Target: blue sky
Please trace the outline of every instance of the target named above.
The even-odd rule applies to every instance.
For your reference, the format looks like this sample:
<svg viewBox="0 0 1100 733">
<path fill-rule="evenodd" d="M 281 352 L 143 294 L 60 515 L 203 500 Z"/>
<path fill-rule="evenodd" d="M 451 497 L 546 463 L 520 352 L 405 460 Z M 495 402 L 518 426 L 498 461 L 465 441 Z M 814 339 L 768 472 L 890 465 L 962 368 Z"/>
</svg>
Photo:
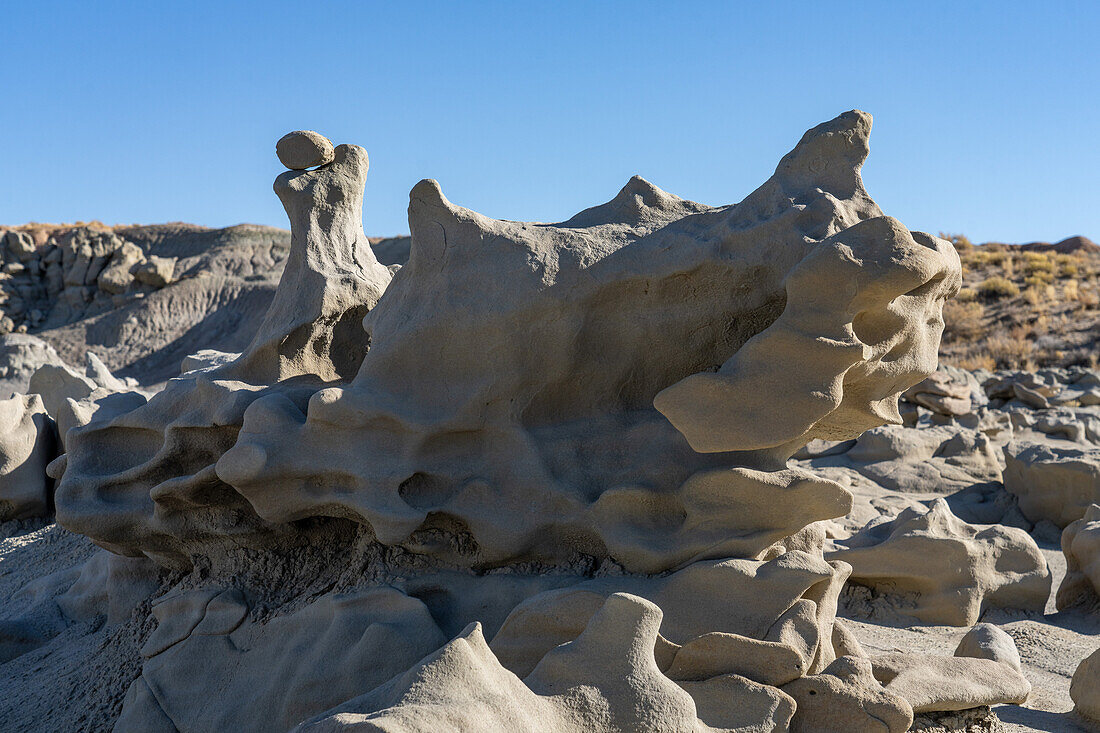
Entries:
<svg viewBox="0 0 1100 733">
<path fill-rule="evenodd" d="M 288 130 L 305 128 L 367 148 L 372 159 L 363 217 L 371 236 L 407 232 L 407 192 L 420 178 L 437 178 L 451 201 L 499 218 L 553 222 L 610 198 L 635 173 L 678 195 L 713 205 L 737 202 L 766 179 L 805 130 L 850 108 L 862 108 L 875 116 L 871 156 L 863 173 L 869 190 L 884 210 L 915 230 L 964 232 L 976 241 L 1052 240 L 1079 233 L 1100 240 L 1100 3 L 934 2 L 478 2 L 3 2 L 0 222 L 102 220 L 108 223 L 187 221 L 215 227 L 248 222 L 287 226 L 270 184 L 280 170 L 273 143 Z"/>
</svg>

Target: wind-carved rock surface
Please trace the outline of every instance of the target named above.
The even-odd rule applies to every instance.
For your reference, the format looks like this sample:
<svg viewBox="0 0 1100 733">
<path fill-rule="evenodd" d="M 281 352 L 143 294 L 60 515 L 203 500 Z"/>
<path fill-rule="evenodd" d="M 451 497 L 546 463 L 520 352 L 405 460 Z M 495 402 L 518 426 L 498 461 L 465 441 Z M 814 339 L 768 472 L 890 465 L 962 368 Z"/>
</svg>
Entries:
<svg viewBox="0 0 1100 733">
<path fill-rule="evenodd" d="M 456 563 L 485 568 L 535 558 L 564 562 L 579 554 L 618 562 L 629 570 L 653 573 L 706 557 L 752 557 L 817 520 L 846 514 L 846 491 L 796 469 L 782 469 L 784 456 L 815 435 L 853 437 L 870 425 L 899 418 L 890 400 L 934 370 L 940 305 L 958 284 L 954 251 L 930 237 L 917 238 L 881 212 L 864 191 L 858 171 L 866 155 L 870 117 L 853 111 L 810 131 L 763 186 L 739 204 L 714 209 L 679 199 L 636 177 L 611 201 L 554 226 L 493 220 L 449 203 L 434 181 L 422 181 L 410 194 L 411 257 L 365 322 L 372 350 L 350 385 L 318 391 L 305 409 L 277 395 L 250 406 L 237 444 L 218 461 L 217 472 L 271 523 L 321 515 L 347 517 L 370 526 L 380 543 L 431 553 L 450 551 Z M 724 425 L 740 425 L 741 435 L 693 451 L 693 407 L 678 396 L 716 369 L 744 375 L 733 404 L 723 404 Z M 782 396 L 783 410 L 754 401 Z M 828 343 L 823 352 L 807 358 L 804 350 Z"/>
<path fill-rule="evenodd" d="M 15 395 L 0 401 L 0 521 L 47 516 L 52 500 L 53 480 L 46 475 L 46 467 L 57 455 L 57 427 L 47 413 L 40 395 Z"/>
<path fill-rule="evenodd" d="M 115 553 L 152 559 L 185 577 L 153 604 L 156 629 L 145 641 L 141 674 L 130 687 L 115 731 L 257 729 L 356 730 L 724 731 L 906 729 L 916 709 L 933 711 L 1019 700 L 1026 692 L 1008 651 L 928 662 L 917 676 L 903 676 L 889 660 L 870 660 L 835 613 L 851 564 L 823 556 L 828 521 L 849 513 L 854 497 L 844 486 L 787 460 L 813 439 L 849 440 L 882 423 L 902 424 L 897 398 L 935 372 L 943 303 L 959 286 L 960 262 L 948 242 L 910 231 L 881 212 L 863 188 L 859 170 L 868 153 L 870 116 L 852 111 L 809 131 L 765 184 L 738 204 L 713 208 L 674 197 L 635 176 L 613 200 L 553 225 L 494 220 L 448 202 L 435 181 L 419 182 L 410 195 L 411 256 L 395 275 L 375 259 L 362 232 L 361 207 L 368 158 L 360 147 L 328 145 L 317 133 L 295 132 L 280 142 L 279 156 L 292 170 L 275 181 L 294 232 L 286 271 L 261 328 L 242 355 L 200 353 L 163 392 L 130 409 L 104 405 L 66 431 L 66 455 L 53 463 L 58 521 Z M 934 672 L 941 669 L 979 680 L 964 696 L 936 690 Z"/>
<path fill-rule="evenodd" d="M 328 381 L 352 376 L 367 348 L 357 323 L 379 298 L 392 275 L 374 259 L 362 229 L 362 197 L 368 166 L 367 152 L 356 146 L 338 145 L 333 162 L 316 170 L 284 172 L 275 182 L 275 190 L 285 206 L 292 225 L 291 252 L 277 294 L 249 347 L 233 360 L 181 375 L 144 405 L 106 421 L 75 428 L 68 435 L 63 478 L 58 487 L 58 521 L 111 550 L 130 555 L 148 554 L 172 565 L 189 565 L 192 549 L 187 542 L 246 542 L 253 537 L 286 532 L 266 525 L 243 498 L 217 478 L 213 465 L 234 443 L 247 405 L 269 392 L 303 400 Z"/>
<path fill-rule="evenodd" d="M 975 624 L 987 608 L 996 607 L 1042 611 L 1051 592 L 1050 571 L 1035 541 L 1021 529 L 996 525 L 976 526 L 962 521 L 952 513 L 946 501 L 938 498 L 923 514 L 908 508 L 894 520 L 870 526 L 843 543 L 842 549 L 828 554 L 830 559 L 849 563 L 853 568 L 852 581 L 896 598 L 899 611 L 927 623 L 965 626 Z"/>
<path fill-rule="evenodd" d="M 1066 574 L 1058 590 L 1057 599 L 1057 607 L 1061 610 L 1078 606 L 1100 608 L 1100 505 L 1092 504 L 1083 517 L 1069 524 L 1061 535 L 1061 547 L 1067 563 Z"/>
</svg>

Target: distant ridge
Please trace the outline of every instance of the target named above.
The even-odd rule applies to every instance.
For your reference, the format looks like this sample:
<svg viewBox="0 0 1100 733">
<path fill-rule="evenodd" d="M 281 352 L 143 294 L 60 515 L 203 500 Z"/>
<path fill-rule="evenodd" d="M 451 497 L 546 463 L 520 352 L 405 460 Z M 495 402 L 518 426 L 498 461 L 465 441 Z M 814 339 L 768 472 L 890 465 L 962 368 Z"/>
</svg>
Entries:
<svg viewBox="0 0 1100 733">
<path fill-rule="evenodd" d="M 1018 251 L 1051 252 L 1062 254 L 1071 254 L 1079 252 L 1095 253 L 1100 251 L 1100 246 L 1084 236 L 1076 235 L 1067 238 L 1055 243 L 1043 242 L 1035 242 L 1020 244 L 989 243 L 985 246 L 996 248 L 1003 248 Z"/>
</svg>

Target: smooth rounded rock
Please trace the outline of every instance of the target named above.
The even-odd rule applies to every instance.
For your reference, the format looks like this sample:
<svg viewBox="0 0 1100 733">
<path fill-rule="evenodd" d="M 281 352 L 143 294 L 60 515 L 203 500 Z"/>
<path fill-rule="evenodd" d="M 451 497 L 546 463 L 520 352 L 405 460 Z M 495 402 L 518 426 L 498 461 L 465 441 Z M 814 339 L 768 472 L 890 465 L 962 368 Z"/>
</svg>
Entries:
<svg viewBox="0 0 1100 733">
<path fill-rule="evenodd" d="M 286 167 L 292 170 L 300 170 L 328 164 L 334 160 L 334 148 L 332 142 L 315 131 L 301 130 L 288 133 L 278 140 L 276 147 L 276 152 L 279 159 Z"/>
<path fill-rule="evenodd" d="M 971 657 L 1007 663 L 1018 671 L 1022 668 L 1020 655 L 1013 639 L 1007 633 L 997 626 L 989 623 L 981 623 L 976 625 L 963 637 L 954 653 L 954 657 Z"/>
<path fill-rule="evenodd" d="M 1083 717 L 1092 722 L 1100 723 L 1100 648 L 1079 665 L 1072 678 L 1070 690 L 1070 696 L 1074 703 L 1076 712 Z"/>
</svg>

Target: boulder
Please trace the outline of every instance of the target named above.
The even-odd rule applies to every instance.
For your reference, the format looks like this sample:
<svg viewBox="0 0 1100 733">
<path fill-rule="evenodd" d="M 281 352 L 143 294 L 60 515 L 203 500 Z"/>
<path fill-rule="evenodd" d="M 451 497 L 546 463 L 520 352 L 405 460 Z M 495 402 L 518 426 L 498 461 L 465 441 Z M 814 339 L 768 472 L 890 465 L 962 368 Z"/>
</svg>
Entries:
<svg viewBox="0 0 1100 733">
<path fill-rule="evenodd" d="M 11 254 L 20 261 L 25 261 L 30 259 L 35 253 L 37 248 L 34 239 L 28 231 L 9 230 L 4 234 L 3 243 Z"/>
<path fill-rule="evenodd" d="M 969 630 L 961 640 L 955 651 L 953 656 L 986 659 L 1007 664 L 1021 671 L 1021 660 L 1019 652 L 1012 638 L 998 626 L 988 623 L 979 623 Z"/>
<path fill-rule="evenodd" d="M 116 294 L 125 292 L 133 282 L 135 278 L 134 271 L 146 262 L 146 257 L 142 249 L 130 242 L 124 242 L 121 247 L 112 254 L 109 264 L 98 275 L 97 282 L 100 289 L 109 293 Z"/>
<path fill-rule="evenodd" d="M 850 733 L 854 731 L 882 730 L 888 733 L 902 733 L 908 730 L 913 721 L 913 708 L 903 697 L 884 688 L 875 677 L 870 660 L 853 657 L 840 657 L 819 674 L 805 677 L 786 685 L 781 689 L 796 700 L 796 709 L 790 727 L 791 733 Z"/>
<path fill-rule="evenodd" d="M 0 335 L 0 398 L 5 398 L 14 393 L 27 393 L 32 375 L 42 366 L 47 364 L 59 366 L 64 363 L 53 346 L 39 338 L 26 334 L 10 334 Z"/>
<path fill-rule="evenodd" d="M 895 653 L 872 658 L 874 676 L 884 685 L 886 690 L 905 699 L 916 713 L 964 710 L 984 706 L 1003 704 L 1021 704 L 1027 701 L 1031 691 L 1031 685 L 1019 669 L 1007 662 L 964 656 L 942 657 L 911 653 Z"/>
<path fill-rule="evenodd" d="M 16 394 L 5 400 L 0 400 L 0 521 L 48 516 L 52 509 L 53 480 L 46 476 L 46 467 L 57 455 L 57 441 L 56 426 L 47 413 L 41 396 Z"/>
<path fill-rule="evenodd" d="M 174 281 L 174 274 L 176 262 L 176 257 L 162 257 L 151 255 L 145 262 L 134 270 L 134 277 L 140 282 L 158 288 L 167 286 Z"/>
<path fill-rule="evenodd" d="M 1089 607 L 1100 603 L 1100 505 L 1092 504 L 1086 511 L 1084 516 L 1066 526 L 1061 536 L 1061 547 L 1066 560 L 1066 574 L 1057 592 L 1056 603 L 1059 611 L 1080 606 Z"/>
<path fill-rule="evenodd" d="M 1074 710 L 1085 719 L 1096 725 L 1100 725 L 1100 649 L 1099 649 L 1080 663 L 1072 677 L 1070 689 L 1070 696 L 1074 704 Z"/>
<path fill-rule="evenodd" d="M 1032 522 L 1047 520 L 1062 528 L 1083 516 L 1090 505 L 1100 503 L 1100 447 L 1069 444 L 1041 443 L 1019 440 L 1014 440 L 1003 447 L 1003 454 L 1005 459 L 1004 482 L 1006 490 L 1018 497 L 1020 511 Z"/>
<path fill-rule="evenodd" d="M 280 138 L 276 145 L 276 154 L 280 161 L 288 168 L 292 170 L 302 170 L 328 164 L 334 160 L 334 151 L 333 144 L 325 137 L 314 131 L 299 130 L 291 132 Z"/>
<path fill-rule="evenodd" d="M 1024 530 L 996 525 L 984 526 L 968 524 L 954 515 L 945 500 L 937 498 L 927 510 L 905 509 L 894 521 L 878 523 L 837 544 L 844 548 L 827 554 L 830 559 L 842 561 L 852 566 L 851 583 L 867 586 L 888 598 L 896 598 L 898 611 L 927 623 L 966 626 L 975 624 L 987 608 L 1010 608 L 1042 611 L 1051 591 L 1051 575 L 1044 557 L 1033 539 Z"/>
<path fill-rule="evenodd" d="M 963 370 L 942 367 L 923 381 L 905 391 L 902 395 L 902 399 L 926 408 L 937 414 L 948 416 L 958 416 L 970 413 L 974 407 L 972 397 L 980 388 L 972 376 Z"/>
</svg>

